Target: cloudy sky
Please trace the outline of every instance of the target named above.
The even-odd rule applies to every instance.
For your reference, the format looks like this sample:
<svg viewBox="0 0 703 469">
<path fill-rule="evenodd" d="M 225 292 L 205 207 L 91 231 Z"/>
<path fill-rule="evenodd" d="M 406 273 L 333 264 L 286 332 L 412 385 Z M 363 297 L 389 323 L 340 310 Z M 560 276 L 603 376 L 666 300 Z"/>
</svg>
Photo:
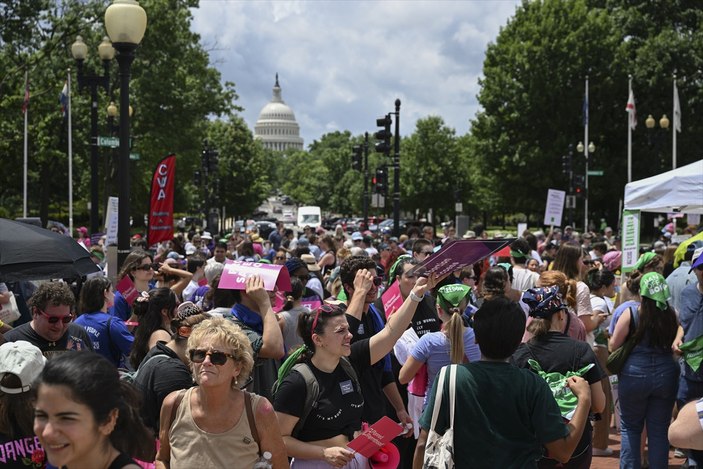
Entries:
<svg viewBox="0 0 703 469">
<path fill-rule="evenodd" d="M 199 9 L 194 10 L 193 29 L 202 36 L 202 42 L 225 80 L 234 82 L 240 98 L 238 104 L 245 108 L 243 115 L 252 130 L 261 109 L 271 98 L 276 73 L 278 73 L 284 101 L 294 110 L 306 146 L 327 132 L 349 130 L 355 135 L 375 131 L 375 119 L 393 110 L 396 97 L 401 99 L 401 135 L 413 133 L 417 119 L 437 114 L 460 135 L 465 133 L 478 108 L 476 97 L 486 45 L 494 41 L 500 29 L 514 13 L 519 0 L 483 0 L 425 1 L 421 0 L 337 1 L 201 0 Z"/>
</svg>

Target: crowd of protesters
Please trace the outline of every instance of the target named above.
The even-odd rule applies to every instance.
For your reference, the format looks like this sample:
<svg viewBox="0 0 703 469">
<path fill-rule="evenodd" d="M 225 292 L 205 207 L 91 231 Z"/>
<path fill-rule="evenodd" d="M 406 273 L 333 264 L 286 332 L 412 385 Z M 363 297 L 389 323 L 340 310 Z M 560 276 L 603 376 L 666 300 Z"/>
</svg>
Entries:
<svg viewBox="0 0 703 469">
<path fill-rule="evenodd" d="M 620 468 L 667 468 L 670 444 L 683 451 L 687 467 L 703 466 L 703 237 L 695 234 L 678 259 L 669 224 L 658 241 L 642 249 L 635 268 L 623 276 L 621 242 L 609 227 L 579 235 L 571 226 L 515 235 L 487 232 L 480 224 L 459 237 L 452 226 L 439 236 L 432 225 L 410 228 L 398 238 L 385 233 L 304 227 L 301 234 L 280 223 L 264 240 L 254 223 L 215 239 L 207 230 L 178 234 L 170 241 L 150 246 L 138 234 L 115 280 L 108 280 L 103 240 L 92 240 L 80 229 L 78 239 L 103 272 L 75 282 L 61 281 L 0 283 L 0 305 L 14 298 L 21 315 L 13 324 L 0 323 L 0 459 L 7 467 L 204 468 L 238 467 L 369 468 L 374 461 L 346 447 L 364 427 L 388 415 L 402 426 L 401 434 L 392 441 L 398 452 L 398 468 L 422 468 L 430 430 L 442 434 L 453 424 L 455 467 L 588 468 L 594 456 L 615 457 L 608 438 L 614 428 L 621 433 Z M 510 239 L 510 246 L 475 264 L 441 277 L 417 275 L 415 268 L 455 239 Z M 248 276 L 244 290 L 220 288 L 226 263 L 233 260 L 280 265 L 291 276 L 291 291 L 266 290 L 261 276 Z M 448 384 L 439 382 L 443 369 L 456 373 L 456 418 L 449 419 Z M 607 368 L 609 355 L 630 341 L 632 350 L 615 376 Z M 402 304 L 388 315 L 382 294 L 396 282 Z M 132 301 L 115 288 L 127 276 L 138 293 Z M 444 398 L 436 422 L 432 418 L 439 387 Z M 562 377 L 560 389 L 550 389 L 546 376 Z M 568 413 L 560 400 L 565 393 L 572 397 Z"/>
</svg>

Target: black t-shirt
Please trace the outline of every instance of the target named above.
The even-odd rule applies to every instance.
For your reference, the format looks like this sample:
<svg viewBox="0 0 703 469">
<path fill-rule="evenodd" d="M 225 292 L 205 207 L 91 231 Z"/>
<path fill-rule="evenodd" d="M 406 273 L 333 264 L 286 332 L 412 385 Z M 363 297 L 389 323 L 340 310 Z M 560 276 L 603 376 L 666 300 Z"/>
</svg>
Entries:
<svg viewBox="0 0 703 469">
<path fill-rule="evenodd" d="M 73 323 L 69 323 L 66 331 L 62 337 L 55 342 L 48 341 L 42 337 L 31 327 L 31 323 L 26 323 L 11 330 L 4 334 L 5 339 L 10 342 L 23 340 L 29 342 L 39 348 L 47 359 L 58 353 L 61 353 L 72 350 L 78 351 L 87 350 L 93 351 L 92 341 L 83 327 Z"/>
<path fill-rule="evenodd" d="M 583 377 L 590 385 L 598 382 L 606 376 L 599 364 L 591 347 L 585 342 L 577 341 L 562 333 L 554 331 L 538 338 L 534 338 L 527 343 L 521 344 L 511 358 L 511 363 L 521 368 L 530 369 L 528 359 L 535 359 L 545 372 L 557 372 L 564 374 L 570 371 L 576 371 L 590 364 L 596 365 L 585 373 Z M 574 451 L 572 458 L 581 454 L 590 444 L 592 427 L 588 419 L 581 440 Z"/>
<path fill-rule="evenodd" d="M 411 321 L 410 325 L 415 331 L 419 338 L 420 337 L 427 333 L 440 331 L 442 324 L 438 317 L 434 300 L 430 295 L 424 295 L 423 300 L 418 305 Z M 374 305 L 385 321 L 385 311 L 383 307 L 383 303 L 381 297 L 374 302 Z"/>
<path fill-rule="evenodd" d="M 13 439 L 8 438 L 6 434 L 0 434 L 0 466 L 4 469 L 26 469 L 29 467 L 45 467 L 41 464 L 46 464 L 47 460 L 38 438 L 33 434 L 22 436 L 17 436 Z M 33 461 L 37 466 L 31 465 Z"/>
<path fill-rule="evenodd" d="M 373 424 L 386 414 L 386 399 L 383 391 L 383 387 L 395 381 L 392 371 L 384 371 L 385 361 L 386 360 L 382 359 L 373 365 L 366 365 L 359 370 L 359 381 L 362 388 L 365 404 L 363 410 L 363 421 Z M 373 313 L 370 311 L 363 313 L 361 321 L 346 313 L 346 317 L 349 325 L 349 330 L 353 335 L 352 344 L 360 340 L 369 339 L 378 332 L 371 316 Z"/>
<path fill-rule="evenodd" d="M 355 431 L 361 430 L 362 412 L 366 404 L 360 389 L 355 386 L 353 379 L 346 374 L 340 363 L 331 374 L 321 371 L 308 361 L 310 368 L 318 381 L 319 394 L 317 407 L 312 409 L 297 437 L 301 441 L 316 441 L 330 438 L 342 434 L 351 440 Z M 293 369 L 283 380 L 275 395 L 273 404 L 276 411 L 301 418 L 304 409 L 306 386 L 304 377 Z M 361 369 L 369 368 L 370 360 L 369 340 L 362 340 L 352 344 L 349 360 L 359 376 Z"/>
<path fill-rule="evenodd" d="M 140 413 L 144 423 L 158 434 L 160 421 L 160 411 L 164 400 L 171 392 L 192 387 L 193 381 L 190 370 L 174 351 L 165 345 L 165 342 L 159 341 L 147 354 L 140 365 L 134 382 L 136 387 L 141 391 L 143 399 Z M 153 356 L 157 357 L 150 360 Z"/>
</svg>

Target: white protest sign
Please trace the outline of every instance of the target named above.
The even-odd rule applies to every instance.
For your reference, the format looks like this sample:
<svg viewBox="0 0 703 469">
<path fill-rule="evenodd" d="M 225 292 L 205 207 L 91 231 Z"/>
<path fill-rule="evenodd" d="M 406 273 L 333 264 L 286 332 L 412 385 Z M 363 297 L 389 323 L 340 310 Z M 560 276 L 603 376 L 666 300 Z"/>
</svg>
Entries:
<svg viewBox="0 0 703 469">
<path fill-rule="evenodd" d="M 564 191 L 553 189 L 548 190 L 544 221 L 543 224 L 547 226 L 561 226 L 562 222 L 562 218 L 566 193 Z"/>
<path fill-rule="evenodd" d="M 106 241 L 106 245 L 117 244 L 118 226 L 118 219 L 119 201 L 118 197 L 109 197 L 107 207 L 105 221 Z"/>
</svg>

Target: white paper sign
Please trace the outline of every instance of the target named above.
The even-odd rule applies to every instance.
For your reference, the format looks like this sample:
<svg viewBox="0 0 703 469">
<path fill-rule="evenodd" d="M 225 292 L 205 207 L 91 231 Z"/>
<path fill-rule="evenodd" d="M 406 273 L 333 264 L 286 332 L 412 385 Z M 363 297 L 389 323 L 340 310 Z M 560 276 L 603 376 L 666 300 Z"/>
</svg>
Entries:
<svg viewBox="0 0 703 469">
<path fill-rule="evenodd" d="M 522 237 L 524 232 L 528 229 L 527 223 L 518 223 L 517 226 L 517 237 Z"/>
<path fill-rule="evenodd" d="M 106 222 L 105 226 L 106 236 L 106 245 L 117 244 L 118 226 L 119 197 L 109 197 L 107 207 L 105 220 Z"/>
<path fill-rule="evenodd" d="M 687 223 L 690 225 L 696 225 L 696 226 L 700 224 L 700 214 L 690 214 L 690 213 L 686 215 L 687 217 Z"/>
<path fill-rule="evenodd" d="M 548 192 L 545 211 L 544 224 L 546 226 L 561 226 L 562 222 L 562 217 L 564 206 L 565 195 L 566 195 L 565 191 L 549 189 Z"/>
</svg>

